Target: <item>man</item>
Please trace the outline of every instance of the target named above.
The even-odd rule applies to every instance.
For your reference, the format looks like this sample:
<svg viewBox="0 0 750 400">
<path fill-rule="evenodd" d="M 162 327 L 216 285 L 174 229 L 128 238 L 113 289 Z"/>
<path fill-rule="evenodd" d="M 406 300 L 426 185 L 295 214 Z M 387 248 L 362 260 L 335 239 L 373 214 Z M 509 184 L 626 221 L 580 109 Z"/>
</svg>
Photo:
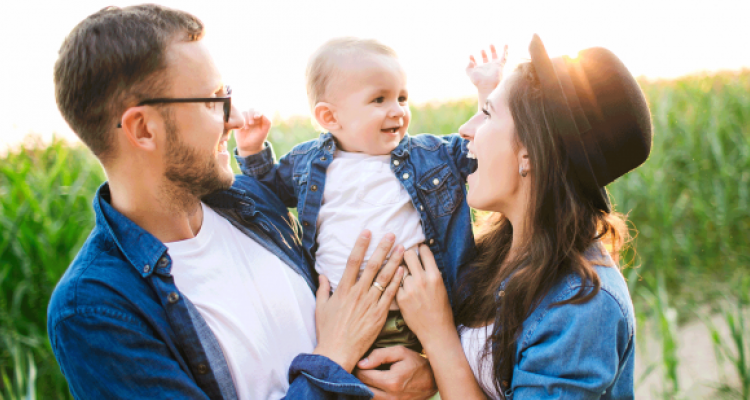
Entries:
<svg viewBox="0 0 750 400">
<path fill-rule="evenodd" d="M 153 4 L 123 8 L 109 7 L 90 16 L 77 25 L 63 43 L 55 69 L 56 103 L 71 127 L 99 159 L 109 179 L 94 196 L 96 226 L 53 293 L 48 312 L 48 329 L 52 348 L 75 398 L 209 398 L 213 399 L 370 397 L 423 398 L 434 392 L 434 381 L 425 360 L 401 348 L 370 354 L 368 365 L 395 362 L 389 371 L 358 371 L 356 379 L 351 373 L 354 366 L 349 349 L 363 346 L 354 335 L 379 309 L 386 310 L 399 282 L 388 284 L 397 269 L 395 265 L 375 278 L 376 266 L 369 277 L 328 299 L 327 286 L 322 285 L 318 297 L 318 326 L 322 333 L 316 344 L 314 276 L 301 250 L 296 224 L 279 200 L 247 177 L 233 177 L 226 147 L 230 131 L 245 124 L 240 112 L 231 106 L 230 93 L 201 40 L 204 30 L 202 23 L 190 14 Z M 352 253 L 356 271 L 356 259 L 367 245 L 366 237 Z M 384 257 L 390 245 L 382 242 L 379 249 Z M 389 290 L 371 287 L 374 278 Z"/>
</svg>

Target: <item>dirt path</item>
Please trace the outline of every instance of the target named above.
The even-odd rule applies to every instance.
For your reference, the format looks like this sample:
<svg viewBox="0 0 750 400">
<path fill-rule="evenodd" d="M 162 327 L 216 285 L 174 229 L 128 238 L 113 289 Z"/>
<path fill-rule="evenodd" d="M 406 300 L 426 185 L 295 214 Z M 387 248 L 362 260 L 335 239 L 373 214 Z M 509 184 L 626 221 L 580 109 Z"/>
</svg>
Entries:
<svg viewBox="0 0 750 400">
<path fill-rule="evenodd" d="M 679 362 L 677 370 L 678 381 L 681 395 L 675 398 L 686 398 L 697 399 L 716 398 L 714 389 L 720 382 L 727 382 L 734 387 L 739 387 L 739 380 L 735 370 L 725 361 L 721 367 L 718 365 L 709 330 L 703 321 L 694 320 L 679 328 L 677 342 L 677 354 Z M 663 392 L 665 379 L 662 358 L 662 348 L 655 329 L 647 326 L 637 332 L 643 337 L 638 337 L 635 373 L 636 387 L 635 399 L 664 399 Z M 720 332 L 723 342 L 728 343 L 729 339 L 729 329 L 721 316 L 715 315 L 710 319 Z M 651 365 L 657 365 L 639 385 L 639 380 Z"/>
</svg>

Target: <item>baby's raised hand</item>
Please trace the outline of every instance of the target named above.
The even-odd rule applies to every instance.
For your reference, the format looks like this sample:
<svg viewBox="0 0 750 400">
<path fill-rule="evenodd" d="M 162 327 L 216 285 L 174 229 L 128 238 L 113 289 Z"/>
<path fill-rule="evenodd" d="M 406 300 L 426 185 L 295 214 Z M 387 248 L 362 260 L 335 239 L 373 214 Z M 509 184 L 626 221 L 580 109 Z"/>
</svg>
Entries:
<svg viewBox="0 0 750 400">
<path fill-rule="evenodd" d="M 490 45 L 491 59 L 490 61 L 485 50 L 481 50 L 482 64 L 477 63 L 473 55 L 470 56 L 470 61 L 466 69 L 466 73 L 470 80 L 477 88 L 482 93 L 488 94 L 498 85 L 502 78 L 503 68 L 506 62 L 508 45 L 504 45 L 503 54 L 499 58 L 494 45 Z"/>
<path fill-rule="evenodd" d="M 246 157 L 263 151 L 263 145 L 268 135 L 272 121 L 265 115 L 260 112 L 251 109 L 242 113 L 245 121 L 243 128 L 235 130 L 235 134 L 238 150 L 238 154 L 242 157 Z"/>
</svg>

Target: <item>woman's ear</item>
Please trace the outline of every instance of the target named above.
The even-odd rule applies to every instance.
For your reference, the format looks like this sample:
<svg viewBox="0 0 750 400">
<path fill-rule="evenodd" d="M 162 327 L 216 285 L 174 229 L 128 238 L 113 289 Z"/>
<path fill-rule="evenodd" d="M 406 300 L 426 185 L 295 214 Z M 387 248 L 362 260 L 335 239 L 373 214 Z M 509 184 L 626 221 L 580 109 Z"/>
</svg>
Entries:
<svg viewBox="0 0 750 400">
<path fill-rule="evenodd" d="M 324 102 L 320 102 L 315 105 L 315 107 L 313 111 L 314 117 L 318 124 L 325 130 L 329 132 L 340 129 L 341 126 L 337 120 L 335 112 L 335 106 L 329 103 Z"/>
<path fill-rule="evenodd" d="M 531 164 L 528 152 L 525 146 L 521 146 L 521 147 L 518 152 L 518 161 L 520 168 L 521 169 L 527 172 L 531 171 Z"/>
<path fill-rule="evenodd" d="M 152 113 L 148 113 L 146 107 L 131 107 L 123 114 L 121 122 L 121 128 L 118 129 L 131 146 L 148 151 L 153 151 L 158 147 L 156 141 L 156 134 L 159 124 L 150 117 L 153 117 Z"/>
</svg>

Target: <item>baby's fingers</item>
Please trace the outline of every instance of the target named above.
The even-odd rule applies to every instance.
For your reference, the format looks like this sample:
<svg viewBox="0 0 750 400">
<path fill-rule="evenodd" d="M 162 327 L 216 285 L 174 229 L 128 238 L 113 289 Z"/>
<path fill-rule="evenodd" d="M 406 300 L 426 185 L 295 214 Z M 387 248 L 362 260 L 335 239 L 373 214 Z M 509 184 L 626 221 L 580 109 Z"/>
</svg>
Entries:
<svg viewBox="0 0 750 400">
<path fill-rule="evenodd" d="M 492 60 L 497 60 L 498 57 L 496 49 L 494 45 L 492 44 L 490 44 L 490 48 Z"/>
</svg>

